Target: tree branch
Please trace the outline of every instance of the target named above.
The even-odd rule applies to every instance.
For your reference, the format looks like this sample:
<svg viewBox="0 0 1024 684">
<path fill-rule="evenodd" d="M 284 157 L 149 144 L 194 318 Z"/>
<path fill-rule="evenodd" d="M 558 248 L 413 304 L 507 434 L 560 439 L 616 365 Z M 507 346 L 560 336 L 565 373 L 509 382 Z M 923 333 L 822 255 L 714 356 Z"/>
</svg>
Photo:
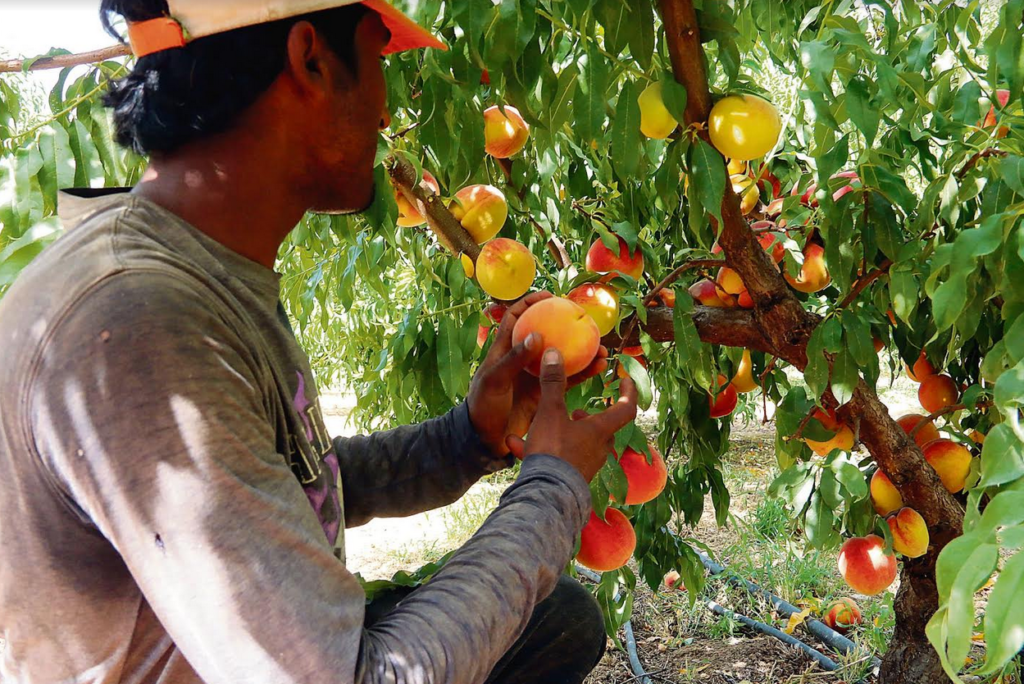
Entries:
<svg viewBox="0 0 1024 684">
<path fill-rule="evenodd" d="M 908 435 L 912 440 L 920 430 L 926 425 L 930 425 L 940 417 L 962 410 L 970 408 L 964 404 L 957 404 L 948 406 L 930 414 L 916 424 L 913 428 Z M 975 406 L 976 409 L 986 409 L 992 406 L 992 402 L 988 401 L 978 402 Z"/>
<path fill-rule="evenodd" d="M 674 74 L 677 80 L 685 86 L 687 91 L 686 126 L 696 123 L 706 123 L 712 107 L 711 98 L 700 40 L 699 26 L 692 0 L 660 0 L 660 9 Z"/>
<path fill-rule="evenodd" d="M 839 303 L 838 308 L 843 309 L 847 308 L 869 285 L 883 275 L 887 274 L 892 265 L 892 261 L 886 257 L 879 267 L 858 280 L 847 296 Z"/>
<path fill-rule="evenodd" d="M 445 247 L 455 254 L 464 253 L 475 262 L 480 255 L 480 247 L 460 223 L 451 213 L 438 196 L 426 194 L 416 182 L 416 172 L 412 165 L 399 155 L 391 155 L 383 162 L 393 184 L 406 198 L 427 220 L 428 225 Z"/>
<path fill-rule="evenodd" d="M 130 55 L 131 51 L 129 45 L 118 45 L 83 53 L 48 57 L 13 60 L 0 62 L 0 73 L 11 73 L 23 71 L 26 63 L 29 63 L 28 71 L 63 68 L 83 65 L 100 63 L 107 60 Z"/>
<path fill-rule="evenodd" d="M 752 311 L 738 308 L 721 308 L 696 305 L 692 317 L 701 340 L 705 343 L 756 350 L 768 353 L 772 352 L 770 343 L 760 332 L 755 323 Z M 671 342 L 675 340 L 674 321 L 674 309 L 666 306 L 648 308 L 646 323 L 641 323 L 625 337 L 612 333 L 602 339 L 603 344 L 610 349 L 638 345 L 640 329 L 657 342 Z"/>
</svg>

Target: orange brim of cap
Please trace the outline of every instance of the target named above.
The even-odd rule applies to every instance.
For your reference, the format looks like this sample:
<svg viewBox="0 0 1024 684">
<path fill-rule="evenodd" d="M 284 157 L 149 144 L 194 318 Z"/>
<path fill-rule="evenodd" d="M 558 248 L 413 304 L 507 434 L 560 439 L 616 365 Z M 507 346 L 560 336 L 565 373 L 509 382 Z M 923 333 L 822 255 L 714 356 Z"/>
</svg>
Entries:
<svg viewBox="0 0 1024 684">
<path fill-rule="evenodd" d="M 362 0 L 362 4 L 379 15 L 391 34 L 391 40 L 383 51 L 385 55 L 414 49 L 427 48 L 433 48 L 447 50 L 447 46 L 430 32 L 419 25 L 406 15 L 385 0 Z"/>
</svg>

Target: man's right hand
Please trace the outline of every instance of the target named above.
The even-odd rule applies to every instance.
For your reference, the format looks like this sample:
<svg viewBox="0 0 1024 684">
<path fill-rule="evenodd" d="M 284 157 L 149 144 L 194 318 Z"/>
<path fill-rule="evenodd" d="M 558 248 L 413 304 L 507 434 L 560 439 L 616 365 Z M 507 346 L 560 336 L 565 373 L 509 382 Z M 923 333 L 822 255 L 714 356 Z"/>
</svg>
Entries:
<svg viewBox="0 0 1024 684">
<path fill-rule="evenodd" d="M 620 381 L 621 396 L 616 404 L 602 412 L 592 415 L 577 410 L 570 420 L 565 402 L 566 378 L 561 354 L 555 349 L 547 349 L 544 354 L 541 366 L 541 397 L 536 415 L 525 441 L 515 436 L 509 436 L 507 445 L 512 453 L 520 457 L 543 453 L 555 456 L 573 465 L 589 483 L 607 461 L 607 457 L 613 450 L 615 433 L 635 418 L 637 411 L 637 389 L 629 377 Z"/>
</svg>

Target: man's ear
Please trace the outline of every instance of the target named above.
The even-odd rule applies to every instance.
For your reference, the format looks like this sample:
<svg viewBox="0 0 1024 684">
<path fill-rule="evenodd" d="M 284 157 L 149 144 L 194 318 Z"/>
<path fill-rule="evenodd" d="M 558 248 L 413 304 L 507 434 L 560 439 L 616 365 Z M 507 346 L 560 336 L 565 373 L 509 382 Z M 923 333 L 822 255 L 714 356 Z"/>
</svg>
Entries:
<svg viewBox="0 0 1024 684">
<path fill-rule="evenodd" d="M 309 21 L 299 21 L 290 29 L 287 40 L 286 70 L 290 73 L 298 88 L 311 94 L 324 92 L 328 87 L 330 72 L 330 67 L 325 51 L 330 49 L 322 40 L 314 26 Z"/>
</svg>

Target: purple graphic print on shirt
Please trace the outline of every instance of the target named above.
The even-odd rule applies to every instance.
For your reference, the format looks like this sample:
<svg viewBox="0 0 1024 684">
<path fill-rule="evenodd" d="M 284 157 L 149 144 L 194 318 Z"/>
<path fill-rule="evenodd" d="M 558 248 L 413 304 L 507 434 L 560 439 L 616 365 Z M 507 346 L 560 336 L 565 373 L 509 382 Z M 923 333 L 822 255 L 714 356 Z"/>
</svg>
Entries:
<svg viewBox="0 0 1024 684">
<path fill-rule="evenodd" d="M 298 379 L 298 388 L 294 401 L 294 406 L 303 423 L 308 444 L 316 451 L 312 458 L 307 459 L 318 474 L 313 481 L 304 485 L 304 490 L 320 522 L 328 541 L 333 547 L 337 542 L 341 521 L 341 509 L 339 497 L 339 465 L 337 457 L 326 435 L 318 403 L 309 401 L 306 392 L 306 381 L 303 373 L 297 371 Z M 323 465 L 328 466 L 325 474 Z"/>
</svg>

